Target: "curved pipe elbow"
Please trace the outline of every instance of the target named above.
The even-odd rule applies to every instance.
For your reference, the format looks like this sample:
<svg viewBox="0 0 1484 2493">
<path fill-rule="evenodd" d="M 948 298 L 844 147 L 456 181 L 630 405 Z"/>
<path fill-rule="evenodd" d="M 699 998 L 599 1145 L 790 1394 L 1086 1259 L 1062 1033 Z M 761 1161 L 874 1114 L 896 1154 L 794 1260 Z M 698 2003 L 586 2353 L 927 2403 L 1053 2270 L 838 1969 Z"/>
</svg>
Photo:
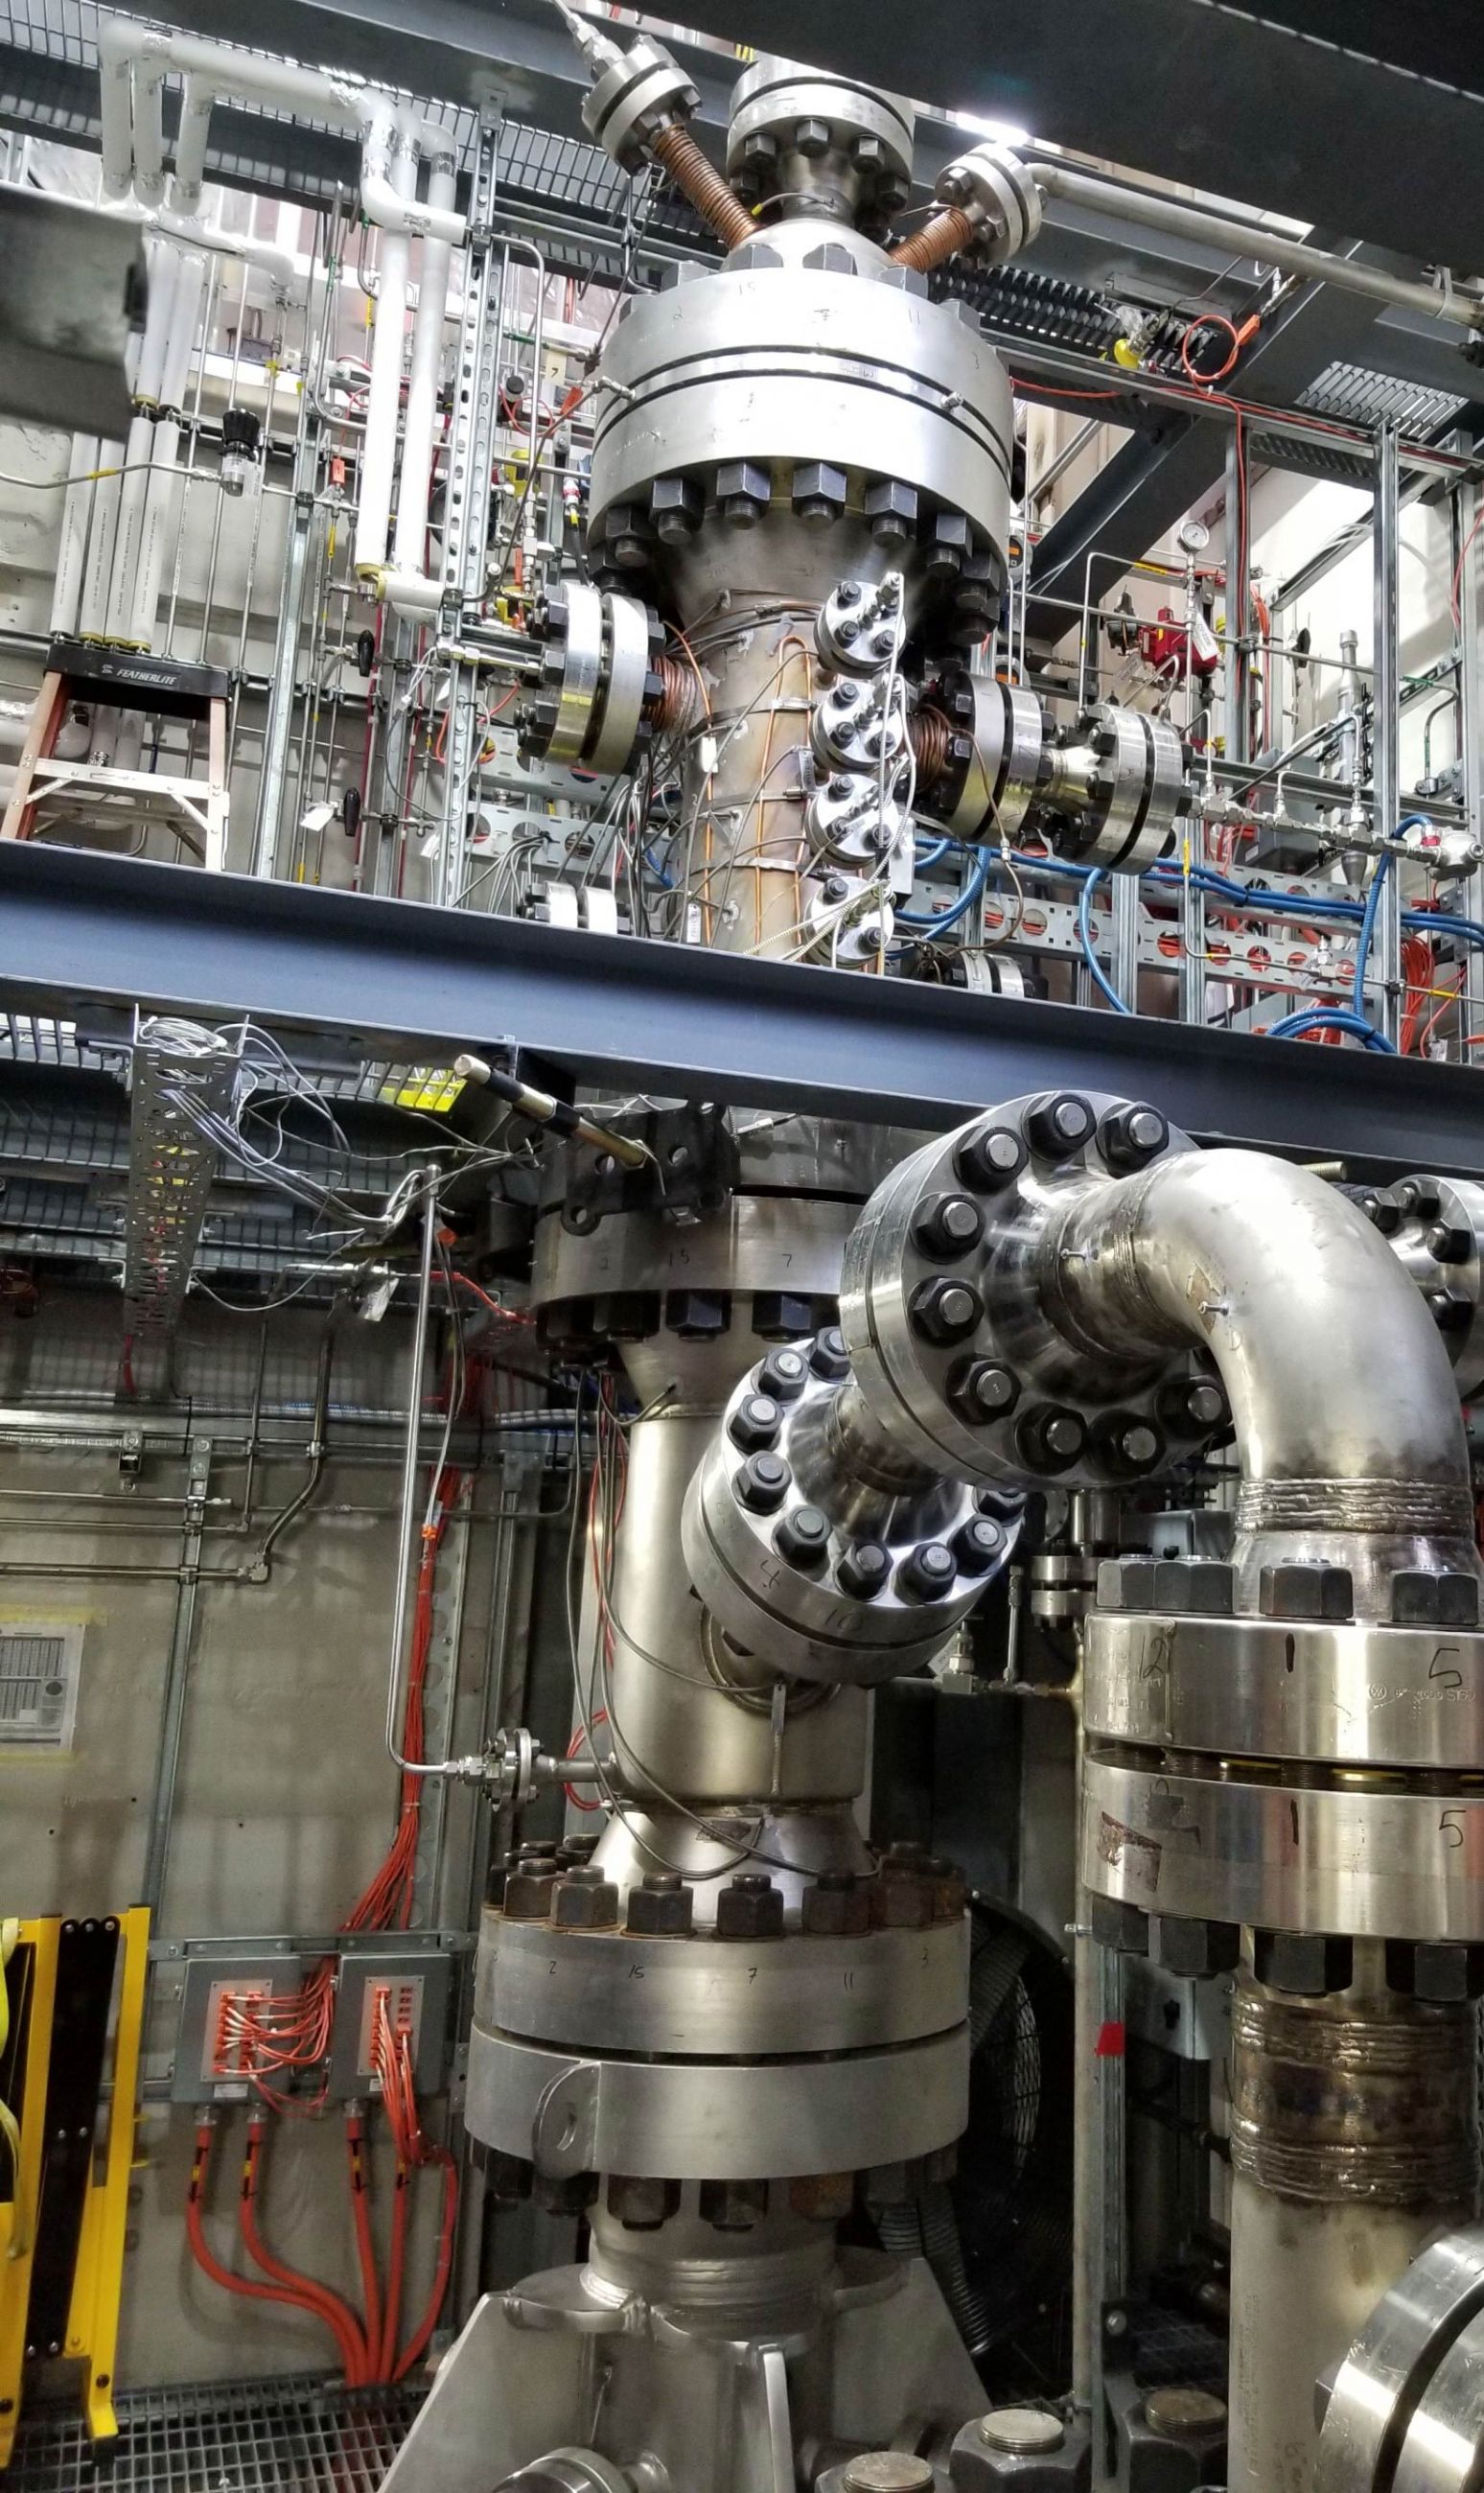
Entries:
<svg viewBox="0 0 1484 2493">
<path fill-rule="evenodd" d="M 1170 1157 L 1073 1211 L 1052 1245 L 1047 1295 L 1056 1323 L 1090 1348 L 1111 1351 L 1192 1342 L 1214 1359 L 1231 1403 L 1244 1480 L 1237 1522 L 1264 1557 L 1318 1554 L 1338 1534 L 1359 1546 L 1358 1578 L 1404 1544 L 1448 1544 L 1452 1563 L 1476 1573 L 1469 1455 L 1454 1377 L 1429 1310 L 1389 1247 L 1349 1200 L 1310 1173 L 1261 1154 L 1221 1149 Z"/>
</svg>

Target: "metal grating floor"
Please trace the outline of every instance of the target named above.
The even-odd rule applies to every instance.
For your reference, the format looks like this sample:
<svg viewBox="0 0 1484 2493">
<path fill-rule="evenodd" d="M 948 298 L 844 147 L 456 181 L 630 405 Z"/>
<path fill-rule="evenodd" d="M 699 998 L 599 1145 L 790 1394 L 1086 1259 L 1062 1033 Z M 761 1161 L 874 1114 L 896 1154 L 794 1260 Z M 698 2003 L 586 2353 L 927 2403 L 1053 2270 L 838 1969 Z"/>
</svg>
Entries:
<svg viewBox="0 0 1484 2493">
<path fill-rule="evenodd" d="M 422 2393 L 408 2390 L 355 2392 L 318 2378 L 125 2392 L 117 2400 L 120 2431 L 114 2458 L 100 2469 L 79 2418 L 73 2409 L 41 2410 L 21 2422 L 12 2463 L 4 2478 L 5 2493 L 375 2493 L 417 2411 Z"/>
</svg>

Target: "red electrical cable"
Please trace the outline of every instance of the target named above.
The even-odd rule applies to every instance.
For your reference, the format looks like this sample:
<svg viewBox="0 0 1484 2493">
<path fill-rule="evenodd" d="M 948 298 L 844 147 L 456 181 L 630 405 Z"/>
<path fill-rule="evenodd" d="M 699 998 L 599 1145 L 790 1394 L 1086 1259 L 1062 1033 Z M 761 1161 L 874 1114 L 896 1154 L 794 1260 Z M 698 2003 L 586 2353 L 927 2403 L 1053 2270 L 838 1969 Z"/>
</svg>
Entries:
<svg viewBox="0 0 1484 2493">
<path fill-rule="evenodd" d="M 1241 337 L 1235 323 L 1226 315 L 1214 311 L 1204 311 L 1193 318 L 1183 333 L 1179 346 L 1179 359 L 1185 377 L 1198 387 L 1203 388 L 1224 381 L 1234 369 L 1240 354 Z M 1225 329 L 1231 342 L 1227 356 L 1219 368 L 1211 373 L 1199 372 L 1190 361 L 1190 342 L 1197 332 L 1204 328 Z"/>
<path fill-rule="evenodd" d="M 366 2130 L 360 2112 L 347 2108 L 345 2123 L 348 2174 L 365 2308 L 364 2332 L 367 2351 L 367 2382 L 381 2384 L 387 2376 L 380 2366 L 382 2316 L 371 2214 L 369 2179 L 365 2151 Z"/>
<path fill-rule="evenodd" d="M 263 2241 L 257 2220 L 258 2166 L 265 2125 L 263 2114 L 254 2112 L 250 2118 L 243 2177 L 238 2205 L 239 2228 L 246 2250 L 258 2268 L 284 2290 L 284 2298 L 312 2312 L 332 2328 L 342 2351 L 347 2386 L 366 2387 L 369 2378 L 367 2346 L 360 2324 L 349 2305 L 328 2287 L 280 2262 Z"/>
<path fill-rule="evenodd" d="M 397 2363 L 393 2377 L 398 2384 L 402 2381 L 425 2351 L 437 2321 L 447 2291 L 452 2265 L 454 2237 L 458 2204 L 458 2173 L 454 2158 L 443 2146 L 430 2148 L 428 2159 L 439 2165 L 443 2173 L 443 2208 L 434 2276 L 422 2319 Z"/>
<path fill-rule="evenodd" d="M 410 2174 L 407 2167 L 399 2155 L 397 2166 L 387 2286 L 376 2372 L 377 2382 L 390 2382 L 394 2377 L 401 2323 L 408 2225 Z"/>
</svg>

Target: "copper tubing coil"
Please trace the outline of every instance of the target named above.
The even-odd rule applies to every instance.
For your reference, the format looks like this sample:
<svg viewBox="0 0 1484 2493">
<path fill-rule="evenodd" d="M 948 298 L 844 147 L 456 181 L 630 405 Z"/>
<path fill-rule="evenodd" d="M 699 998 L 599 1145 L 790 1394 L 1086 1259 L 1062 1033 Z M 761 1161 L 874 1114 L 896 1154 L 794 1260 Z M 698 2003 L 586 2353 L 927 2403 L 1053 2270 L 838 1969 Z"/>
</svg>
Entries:
<svg viewBox="0 0 1484 2493">
<path fill-rule="evenodd" d="M 663 733 L 685 732 L 693 726 L 700 713 L 700 693 L 694 675 L 685 663 L 668 654 L 662 654 L 653 663 L 652 672 L 660 677 L 661 689 L 648 708 L 647 714 L 656 730 Z"/>
<path fill-rule="evenodd" d="M 977 230 L 974 219 L 963 207 L 944 208 L 915 234 L 894 246 L 889 257 L 895 265 L 927 273 L 968 247 Z"/>
<path fill-rule="evenodd" d="M 665 167 L 695 210 L 707 222 L 730 251 L 751 239 L 755 231 L 753 219 L 682 124 L 676 121 L 660 131 L 650 142 L 650 153 Z"/>
<path fill-rule="evenodd" d="M 916 765 L 919 783 L 925 790 L 932 787 L 943 774 L 949 765 L 950 721 L 940 710 L 922 708 L 913 713 L 908 722 L 908 736 Z"/>
</svg>

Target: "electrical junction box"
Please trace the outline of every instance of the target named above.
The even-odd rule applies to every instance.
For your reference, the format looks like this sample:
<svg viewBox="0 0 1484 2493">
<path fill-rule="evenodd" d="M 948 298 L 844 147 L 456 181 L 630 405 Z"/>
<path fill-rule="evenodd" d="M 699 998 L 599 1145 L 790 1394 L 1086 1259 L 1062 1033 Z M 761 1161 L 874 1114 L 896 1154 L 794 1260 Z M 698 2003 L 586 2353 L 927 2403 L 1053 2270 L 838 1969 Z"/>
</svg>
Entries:
<svg viewBox="0 0 1484 2493">
<path fill-rule="evenodd" d="M 448 2029 L 453 1960 L 443 1949 L 410 1944 L 405 1936 L 371 1936 L 342 1949 L 330 2062 L 330 2094 L 335 2100 L 372 2096 L 378 2090 L 372 2041 L 379 2007 L 393 2029 L 407 2035 L 415 2090 L 420 2097 L 437 2093 L 444 2084 L 448 2054 Z"/>
<path fill-rule="evenodd" d="M 249 2003 L 299 1993 L 315 1960 L 301 1957 L 295 1944 L 235 1940 L 191 1950 L 178 1967 L 180 2007 L 175 2058 L 171 2078 L 171 2100 L 180 2103 L 244 2103 L 256 2094 L 247 2067 L 244 2041 L 234 2028 L 230 2011 L 234 2002 Z M 288 2090 L 287 2072 L 263 2072 L 277 2088 Z M 163 1987 L 168 1981 L 168 1960 L 160 1974 Z"/>
</svg>

